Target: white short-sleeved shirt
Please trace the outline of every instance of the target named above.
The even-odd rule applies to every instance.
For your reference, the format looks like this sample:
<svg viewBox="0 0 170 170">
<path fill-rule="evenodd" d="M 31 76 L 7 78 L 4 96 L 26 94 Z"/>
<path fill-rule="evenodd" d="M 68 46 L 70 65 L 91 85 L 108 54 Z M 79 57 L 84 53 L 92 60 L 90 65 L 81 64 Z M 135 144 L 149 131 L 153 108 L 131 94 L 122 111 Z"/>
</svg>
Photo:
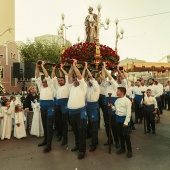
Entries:
<svg viewBox="0 0 170 170">
<path fill-rule="evenodd" d="M 79 86 L 75 87 L 73 83 L 72 84 L 68 84 L 70 93 L 68 103 L 68 108 L 71 109 L 76 109 L 81 108 L 85 106 L 85 100 L 87 89 L 87 85 L 85 81 L 84 82 L 84 78 L 80 79 L 82 80 L 78 80 L 79 82 Z"/>
</svg>

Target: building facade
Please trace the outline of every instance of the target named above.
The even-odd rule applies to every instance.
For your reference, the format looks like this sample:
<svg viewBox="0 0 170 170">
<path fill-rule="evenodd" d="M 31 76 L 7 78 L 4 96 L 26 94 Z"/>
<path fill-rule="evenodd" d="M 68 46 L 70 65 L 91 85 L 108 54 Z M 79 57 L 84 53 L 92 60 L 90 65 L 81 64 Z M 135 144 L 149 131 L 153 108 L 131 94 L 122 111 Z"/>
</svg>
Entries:
<svg viewBox="0 0 170 170">
<path fill-rule="evenodd" d="M 8 42 L 9 41 L 15 41 L 15 0 L 0 0 L 0 45 L 2 45 Z"/>
<path fill-rule="evenodd" d="M 13 63 L 16 62 L 20 62 L 20 56 L 18 52 L 18 47 L 16 43 L 14 42 L 9 42 L 3 45 L 0 45 L 0 64 L 2 67 L 1 78 L 1 82 L 5 89 L 5 91 L 10 93 L 10 94 L 15 91 L 16 92 L 20 92 L 18 91 L 22 90 L 22 85 L 17 83 L 17 79 L 13 78 Z"/>
<path fill-rule="evenodd" d="M 160 60 L 157 62 L 164 63 L 170 63 L 170 55 L 168 55 L 164 57 Z"/>
</svg>

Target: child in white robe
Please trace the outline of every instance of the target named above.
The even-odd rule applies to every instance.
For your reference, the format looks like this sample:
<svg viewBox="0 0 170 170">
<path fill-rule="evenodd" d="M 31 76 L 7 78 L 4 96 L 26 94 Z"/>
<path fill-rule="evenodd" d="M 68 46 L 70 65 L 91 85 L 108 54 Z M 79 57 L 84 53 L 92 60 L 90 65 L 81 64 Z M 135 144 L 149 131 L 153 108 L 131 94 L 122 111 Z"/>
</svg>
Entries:
<svg viewBox="0 0 170 170">
<path fill-rule="evenodd" d="M 16 101 L 16 97 L 15 96 L 11 96 L 10 99 L 10 108 L 14 110 L 12 112 L 14 113 L 11 115 L 12 119 L 12 133 L 14 130 L 14 126 L 15 124 L 14 119 L 15 107 L 16 103 L 15 105 Z"/>
<path fill-rule="evenodd" d="M 26 137 L 26 133 L 25 126 L 26 117 L 25 116 L 21 105 L 19 104 L 18 103 L 15 107 L 15 122 L 14 133 L 14 137 L 16 137 L 18 139 L 25 137 Z"/>
<path fill-rule="evenodd" d="M 41 117 L 40 106 L 39 101 L 38 103 L 36 99 L 34 104 L 32 101 L 31 104 L 33 109 L 33 113 L 34 111 L 32 122 L 30 134 L 39 137 L 44 135 L 44 129 L 43 129 Z"/>
<path fill-rule="evenodd" d="M 12 117 L 11 119 L 12 111 L 13 111 L 10 107 L 10 101 L 8 99 L 4 99 L 6 100 L 3 100 L 1 104 L 2 104 L 2 106 L 0 110 L 0 135 L 1 140 L 4 140 L 6 137 L 6 139 L 10 139 L 11 137 L 11 131 Z"/>
</svg>

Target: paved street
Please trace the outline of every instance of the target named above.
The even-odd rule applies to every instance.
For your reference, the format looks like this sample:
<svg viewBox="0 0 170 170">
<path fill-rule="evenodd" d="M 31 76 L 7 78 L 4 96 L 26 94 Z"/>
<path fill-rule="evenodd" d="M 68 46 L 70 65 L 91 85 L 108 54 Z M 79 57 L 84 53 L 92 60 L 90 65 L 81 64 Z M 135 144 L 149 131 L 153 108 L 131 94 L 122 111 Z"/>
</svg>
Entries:
<svg viewBox="0 0 170 170">
<path fill-rule="evenodd" d="M 11 140 L 0 141 L 0 170 L 53 170 L 113 170 L 111 169 L 120 170 L 169 170 L 170 168 L 170 111 L 164 111 L 164 113 L 161 117 L 161 122 L 158 124 L 156 124 L 156 135 L 143 133 L 143 124 L 136 125 L 136 130 L 132 132 L 131 138 L 133 151 L 133 158 L 126 158 L 126 154 L 118 155 L 115 153 L 117 150 L 113 144 L 112 147 L 112 153 L 108 155 L 108 147 L 102 145 L 106 142 L 106 138 L 103 123 L 101 123 L 101 128 L 99 131 L 99 145 L 96 151 L 92 153 L 88 151 L 90 143 L 90 139 L 87 139 L 87 150 L 85 158 L 82 161 L 77 159 L 78 152 L 71 152 L 70 149 L 74 146 L 74 142 L 73 133 L 69 131 L 69 139 L 68 146 L 61 147 L 61 142 L 57 141 L 54 135 L 52 149 L 51 153 L 45 154 L 42 152 L 43 148 L 36 145 L 43 140 L 39 138 L 33 136 L 29 136 L 24 139 L 18 140 L 14 138 L 10 139 Z"/>
</svg>

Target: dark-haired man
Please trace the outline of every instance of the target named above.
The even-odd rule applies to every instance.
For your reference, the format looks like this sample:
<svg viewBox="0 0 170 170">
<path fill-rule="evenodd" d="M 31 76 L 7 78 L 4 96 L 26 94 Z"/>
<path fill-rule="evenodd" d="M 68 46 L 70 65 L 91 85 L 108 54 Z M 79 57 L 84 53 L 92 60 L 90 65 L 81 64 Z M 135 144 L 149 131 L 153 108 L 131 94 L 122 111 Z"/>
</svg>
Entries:
<svg viewBox="0 0 170 170">
<path fill-rule="evenodd" d="M 142 97 L 142 91 L 143 91 L 145 90 L 143 86 L 141 86 L 141 81 L 139 78 L 137 81 L 137 86 L 134 87 L 132 97 L 132 103 L 134 103 L 135 107 L 135 123 L 142 123 L 143 116 L 142 111 L 142 107 L 141 103 Z"/>
<path fill-rule="evenodd" d="M 109 116 L 108 107 L 109 97 L 109 93 L 113 94 L 111 96 L 111 102 L 114 106 L 114 103 L 117 99 L 118 98 L 116 93 L 117 91 L 117 87 L 119 86 L 117 82 L 114 78 L 117 78 L 115 77 L 113 78 L 112 76 L 106 68 L 106 64 L 107 63 L 103 62 L 102 74 L 103 84 L 105 87 L 105 94 L 106 98 L 105 103 L 105 108 L 104 121 L 106 130 L 106 134 L 108 138 L 107 142 L 103 145 L 109 145 Z M 111 128 L 115 143 L 116 148 L 120 147 L 119 146 L 119 140 L 117 134 L 115 123 L 115 111 L 112 111 L 111 114 Z M 109 80 L 107 81 L 106 82 L 105 76 L 105 72 L 107 75 Z M 111 136 L 111 143 L 113 143 L 112 138 Z"/>
<path fill-rule="evenodd" d="M 59 106 L 60 106 L 62 113 L 61 118 L 60 120 L 60 116 L 58 116 L 59 120 L 58 118 L 57 123 L 61 125 L 60 127 L 59 125 L 58 133 L 62 136 L 58 136 L 58 140 L 61 140 L 61 137 L 63 137 L 62 146 L 66 145 L 68 141 L 68 123 L 67 125 L 68 117 L 68 111 L 67 106 L 69 94 L 68 85 L 68 76 L 67 72 L 63 69 L 63 64 L 61 64 L 60 68 L 63 73 L 64 73 L 65 77 L 58 77 L 58 79 L 55 75 L 55 67 L 53 67 L 52 72 L 53 81 L 55 90 L 56 90 L 56 96 L 55 96 L 57 100 Z M 60 113 L 55 113 L 58 114 Z"/>
<path fill-rule="evenodd" d="M 149 78 L 149 84 L 148 89 L 150 89 L 152 93 L 151 96 L 155 97 L 157 102 L 157 105 L 160 101 L 160 97 L 162 92 L 159 86 L 158 87 L 158 82 L 155 80 L 151 78 L 150 80 Z M 157 113 L 158 117 L 155 119 L 157 119 L 156 122 L 159 123 L 160 121 L 160 113 L 159 115 L 160 111 L 158 108 Z"/>
<path fill-rule="evenodd" d="M 54 106 L 53 102 L 54 94 L 54 88 L 52 80 L 48 74 L 48 73 L 44 66 L 46 62 L 42 61 L 41 66 L 43 72 L 45 76 L 45 80 L 44 78 L 41 83 L 41 77 L 39 71 L 40 64 L 39 66 L 37 63 L 35 71 L 37 80 L 37 84 L 40 94 L 40 105 L 42 122 L 44 130 L 44 141 L 41 143 L 37 145 L 39 146 L 46 146 L 44 149 L 45 154 L 51 150 L 52 139 L 53 137 L 53 129 L 54 111 Z"/>
<path fill-rule="evenodd" d="M 92 139 L 92 144 L 91 142 L 90 150 L 88 151 L 92 152 L 95 151 L 98 144 L 98 122 L 99 118 L 98 111 L 99 105 L 98 107 L 98 102 L 100 90 L 98 83 L 93 77 L 87 66 L 87 62 L 85 62 L 85 68 L 88 74 L 89 78 L 87 84 L 87 93 L 86 97 L 87 103 L 87 110 L 89 119 L 89 123 L 91 128 L 90 130 Z"/>
<path fill-rule="evenodd" d="M 131 102 L 126 96 L 126 88 L 124 87 L 118 87 L 117 94 L 117 95 L 119 98 L 115 101 L 114 106 L 110 103 L 108 104 L 114 111 L 115 109 L 116 117 L 116 129 L 118 134 L 119 140 L 120 138 L 121 147 L 117 152 L 117 154 L 121 154 L 125 152 L 125 142 L 128 150 L 127 155 L 128 158 L 132 157 L 132 150 L 130 136 L 130 126 L 131 110 Z"/>
<path fill-rule="evenodd" d="M 70 96 L 69 94 L 68 107 L 70 119 L 70 121 L 75 137 L 75 147 L 72 148 L 71 151 L 75 151 L 79 150 L 78 160 L 79 159 L 83 159 L 85 155 L 86 149 L 86 134 L 87 120 L 87 116 L 85 104 L 85 98 L 87 90 L 87 85 L 84 79 L 76 65 L 78 61 L 74 60 L 73 65 L 70 69 L 68 76 L 69 88 Z M 76 77 L 73 78 L 73 70 L 75 73 Z"/>
</svg>

